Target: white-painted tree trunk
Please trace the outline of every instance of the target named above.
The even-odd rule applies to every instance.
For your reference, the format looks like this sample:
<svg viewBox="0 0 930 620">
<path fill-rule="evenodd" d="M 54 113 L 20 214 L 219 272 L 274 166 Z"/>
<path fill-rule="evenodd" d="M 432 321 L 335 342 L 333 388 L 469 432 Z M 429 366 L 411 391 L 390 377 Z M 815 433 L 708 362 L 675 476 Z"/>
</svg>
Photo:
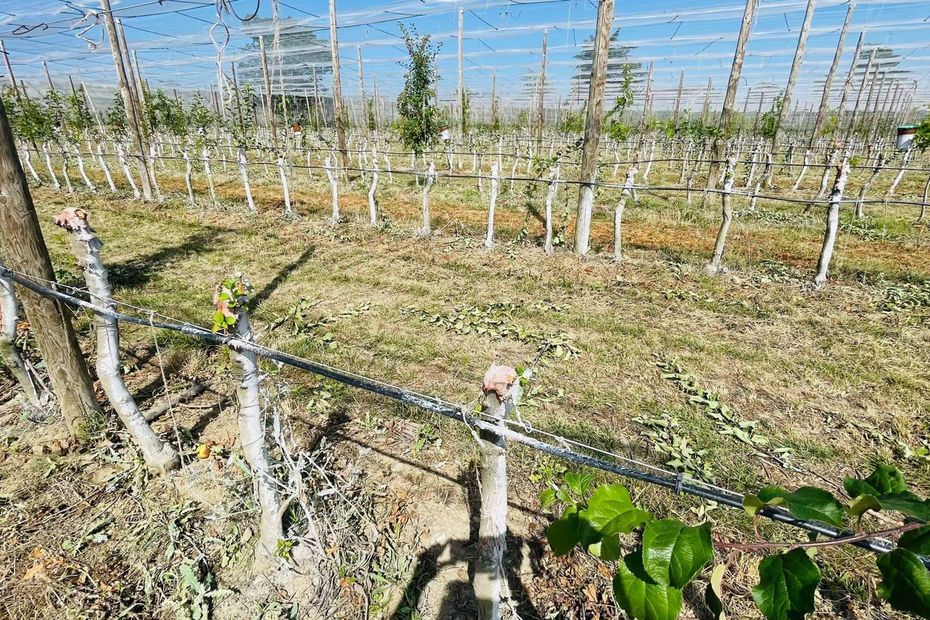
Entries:
<svg viewBox="0 0 930 620">
<path fill-rule="evenodd" d="M 809 167 L 810 161 L 812 154 L 810 150 L 806 150 L 805 153 L 802 166 L 798 176 L 792 188 L 793 192 L 794 191 L 798 190 L 803 179 Z"/>
<path fill-rule="evenodd" d="M 436 179 L 436 172 L 434 163 L 430 162 L 429 166 L 426 172 L 422 196 L 422 223 L 419 232 L 420 236 L 429 236 L 431 233 L 431 223 L 429 197 L 430 191 Z"/>
<path fill-rule="evenodd" d="M 620 198 L 615 208 L 614 219 L 614 259 L 617 263 L 622 260 L 622 218 L 625 210 L 626 202 L 631 193 L 635 180 L 637 168 L 634 163 L 628 170 Z"/>
<path fill-rule="evenodd" d="M 66 190 L 68 194 L 73 194 L 74 190 L 71 182 L 69 173 L 70 165 L 70 159 L 64 147 L 61 147 L 60 154 L 62 161 L 62 175 L 65 185 Z"/>
<path fill-rule="evenodd" d="M 332 200 L 332 204 L 331 225 L 335 226 L 339 222 L 340 216 L 338 197 L 338 182 L 336 177 L 333 173 L 331 158 L 327 157 L 324 163 L 325 171 L 331 186 Z"/>
<path fill-rule="evenodd" d="M 141 194 L 135 182 L 130 168 L 125 156 L 125 153 L 121 142 L 116 142 L 117 150 L 117 158 L 127 180 L 132 190 L 134 199 L 140 199 Z"/>
<path fill-rule="evenodd" d="M 18 304 L 14 292 L 12 281 L 0 275 L 0 357 L 9 369 L 18 383 L 27 402 L 33 405 L 38 405 L 38 392 L 16 344 L 19 315 Z"/>
<path fill-rule="evenodd" d="M 842 196 L 848 177 L 850 168 L 846 158 L 837 169 L 837 176 L 831 194 L 826 220 L 826 227 L 823 244 L 814 281 L 815 288 L 821 289 L 826 285 L 830 263 L 835 245 L 839 223 L 840 207 Z"/>
<path fill-rule="evenodd" d="M 79 148 L 75 145 L 73 147 L 78 167 L 79 173 L 86 188 L 90 191 L 96 193 L 96 186 L 87 176 L 82 155 Z"/>
<path fill-rule="evenodd" d="M 376 155 L 373 151 L 372 162 L 372 174 L 371 183 L 368 194 L 369 210 L 370 224 L 373 228 L 379 226 L 380 220 L 376 195 L 379 179 L 379 169 Z"/>
<path fill-rule="evenodd" d="M 916 223 L 921 223 L 925 218 L 927 210 L 928 204 L 928 199 L 930 199 L 930 177 L 928 177 L 924 187 L 920 209 L 918 218 Z"/>
<path fill-rule="evenodd" d="M 390 160 L 387 154 L 384 154 L 383 157 L 386 167 L 386 169 L 390 183 L 394 184 L 394 179 Z"/>
<path fill-rule="evenodd" d="M 98 143 L 96 151 L 98 163 L 107 181 L 108 186 L 112 192 L 116 192 L 117 190 L 103 152 L 103 148 L 101 144 Z"/>
<path fill-rule="evenodd" d="M 594 202 L 594 184 L 582 184 L 580 187 L 580 194 L 578 206 L 578 216 L 576 222 L 576 242 L 575 253 L 582 255 L 586 255 L 589 250 L 589 243 L 591 222 Z"/>
<path fill-rule="evenodd" d="M 507 487 L 506 443 L 504 439 L 487 431 L 481 431 L 478 438 L 481 455 L 480 460 L 480 481 L 481 507 L 479 523 L 479 536 L 473 586 L 479 609 L 478 617 L 482 620 L 500 620 L 501 597 L 506 591 L 506 578 L 504 572 L 504 557 L 506 553 L 507 515 L 508 506 Z M 520 380 L 514 368 L 502 366 L 491 366 L 487 372 L 482 385 L 484 414 L 495 420 L 499 426 L 504 427 L 506 419 L 518 405 L 520 396 Z"/>
<path fill-rule="evenodd" d="M 855 219 L 864 219 L 865 215 L 864 208 L 864 204 L 867 192 L 882 170 L 886 162 L 883 154 L 880 153 L 875 163 L 872 173 L 865 183 L 861 187 L 855 206 Z"/>
<path fill-rule="evenodd" d="M 260 508 L 259 529 L 259 540 L 255 554 L 269 560 L 277 549 L 278 541 L 284 538 L 280 503 L 270 457 L 266 448 L 262 414 L 259 396 L 260 375 L 256 354 L 248 351 L 237 351 L 230 348 L 231 359 L 239 367 L 237 395 L 239 408 L 238 423 L 243 455 L 252 472 L 253 484 Z M 244 308 L 237 311 L 236 334 L 240 340 L 253 341 L 248 315 Z"/>
<path fill-rule="evenodd" d="M 196 203 L 192 187 L 192 165 L 187 148 L 182 151 L 182 156 L 185 163 L 185 182 L 191 208 L 196 207 Z"/>
<path fill-rule="evenodd" d="M 285 161 L 283 157 L 278 157 L 277 161 L 277 165 L 279 172 L 279 176 L 282 188 L 285 208 L 285 217 L 289 219 L 295 218 L 292 208 Z"/>
<path fill-rule="evenodd" d="M 650 141 L 648 158 L 647 159 L 642 179 L 643 184 L 646 184 L 648 181 L 648 177 L 650 173 L 652 166 L 655 153 L 656 143 L 654 139 Z"/>
<path fill-rule="evenodd" d="M 46 166 L 52 182 L 53 187 L 57 191 L 61 191 L 61 185 L 56 175 L 51 161 L 49 148 L 47 142 L 43 144 L 42 149 Z"/>
<path fill-rule="evenodd" d="M 42 182 L 41 178 L 38 174 L 31 162 L 31 151 L 26 143 L 22 143 L 21 146 L 20 151 L 23 155 L 23 160 L 27 169 L 28 169 L 35 182 L 38 184 Z"/>
<path fill-rule="evenodd" d="M 834 167 L 838 154 L 838 150 L 834 149 L 824 167 L 816 199 L 822 199 L 827 190 L 829 179 L 829 172 Z"/>
<path fill-rule="evenodd" d="M 484 247 L 488 249 L 492 249 L 494 242 L 494 221 L 497 198 L 498 194 L 499 180 L 499 171 L 496 163 L 493 163 L 491 171 L 490 192 L 488 219 L 487 229 Z"/>
<path fill-rule="evenodd" d="M 728 233 L 733 217 L 731 195 L 734 181 L 733 177 L 737 158 L 731 156 L 727 161 L 724 173 L 724 178 L 721 197 L 722 207 L 722 220 L 715 244 L 714 253 L 711 262 L 707 265 L 706 270 L 709 275 L 716 275 L 725 271 L 722 265 L 722 261 Z"/>
<path fill-rule="evenodd" d="M 891 198 L 907 171 L 906 169 L 913 152 L 913 149 L 908 149 L 904 154 L 897 174 L 888 189 L 885 195 L 885 200 L 887 201 Z"/>
<path fill-rule="evenodd" d="M 150 145 L 149 156 L 146 162 L 152 187 L 155 193 L 157 201 L 163 202 L 164 198 L 157 180 L 156 169 L 155 163 L 159 157 L 154 143 Z"/>
<path fill-rule="evenodd" d="M 179 455 L 170 445 L 162 441 L 144 418 L 124 383 L 121 374 L 122 366 L 119 357 L 119 332 L 116 320 L 102 315 L 95 315 L 93 320 L 96 338 L 96 371 L 102 387 L 117 414 L 140 451 L 147 466 L 158 473 L 164 473 L 180 465 Z M 100 256 L 101 243 L 87 222 L 87 213 L 81 209 L 65 208 L 55 219 L 55 223 L 69 231 L 72 249 L 84 273 L 88 291 L 95 303 L 111 310 L 115 310 L 107 273 Z"/>
<path fill-rule="evenodd" d="M 560 165 L 557 161 L 555 165 L 550 171 L 549 180 L 545 202 L 545 233 L 544 252 L 548 255 L 554 254 L 553 239 L 553 222 L 552 211 L 554 200 L 557 194 L 560 169 Z"/>
<path fill-rule="evenodd" d="M 218 207 L 218 203 L 210 158 L 210 152 L 208 147 L 204 147 L 201 154 L 205 176 L 207 180 L 212 204 L 213 208 Z"/>
<path fill-rule="evenodd" d="M 256 214 L 257 210 L 253 198 L 248 174 L 246 157 L 243 149 L 239 149 L 237 153 L 237 162 L 246 197 L 248 211 L 252 214 Z"/>
</svg>

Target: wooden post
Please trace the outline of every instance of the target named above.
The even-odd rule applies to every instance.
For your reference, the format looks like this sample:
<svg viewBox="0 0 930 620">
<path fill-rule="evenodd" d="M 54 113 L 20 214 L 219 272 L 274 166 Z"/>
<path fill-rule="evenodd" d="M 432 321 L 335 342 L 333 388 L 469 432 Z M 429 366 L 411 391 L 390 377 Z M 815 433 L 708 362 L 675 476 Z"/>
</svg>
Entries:
<svg viewBox="0 0 930 620">
<path fill-rule="evenodd" d="M 706 89 L 704 102 L 702 110 L 702 123 L 706 123 L 709 115 L 710 101 L 711 94 L 712 90 L 712 78 L 708 77 L 707 87 Z"/>
<path fill-rule="evenodd" d="M 330 45 L 332 69 L 332 96 L 334 111 L 334 124 L 336 132 L 340 168 L 344 173 L 348 165 L 347 156 L 347 149 L 345 131 L 345 119 L 341 91 L 341 84 L 339 50 L 336 11 L 335 0 L 329 0 Z"/>
<path fill-rule="evenodd" d="M 478 547 L 473 584 L 479 608 L 478 618 L 482 620 L 499 620 L 501 597 L 505 589 L 504 558 L 506 550 L 507 516 L 507 484 L 506 441 L 500 436 L 483 430 L 477 434 L 480 450 L 480 482 L 481 504 Z M 521 393 L 519 376 L 512 367 L 492 365 L 487 371 L 482 384 L 484 414 L 492 419 L 503 428 L 508 415 L 517 407 Z"/>
<path fill-rule="evenodd" d="M 809 147 L 813 145 L 819 136 L 828 109 L 833 80 L 841 59 L 844 49 L 845 40 L 847 36 L 852 17 L 855 10 L 855 0 L 850 0 L 845 19 L 839 36 L 835 53 L 831 66 L 826 76 L 820 104 L 818 109 L 810 139 Z"/>
<path fill-rule="evenodd" d="M 594 199 L 594 186 L 597 174 L 597 156 L 603 108 L 603 103 L 611 30 L 614 14 L 614 0 L 600 0 L 598 7 L 597 21 L 590 77 L 580 178 L 581 183 L 576 218 L 575 254 L 586 255 L 589 250 L 590 230 Z"/>
<path fill-rule="evenodd" d="M 266 126 L 272 135 L 274 144 L 277 145 L 277 132 L 275 126 L 272 97 L 271 82 L 266 49 L 264 41 L 264 34 L 259 34 L 259 44 L 262 68 L 263 82 L 265 94 L 265 122 Z"/>
<path fill-rule="evenodd" d="M 719 167 L 724 155 L 726 140 L 729 136 L 730 126 L 745 54 L 746 45 L 758 5 L 758 0 L 747 0 L 739 33 L 727 88 L 720 115 L 719 123 L 720 133 L 715 139 L 713 152 L 709 168 L 706 186 L 709 190 L 716 187 Z"/>
<path fill-rule="evenodd" d="M 362 57 L 361 46 L 357 45 L 358 78 L 361 106 L 361 116 L 360 131 L 367 134 L 369 119 L 368 104 L 365 93 Z"/>
<path fill-rule="evenodd" d="M 845 135 L 847 141 L 848 140 L 853 130 L 857 117 L 863 93 L 873 64 L 875 53 L 875 49 L 870 51 L 870 52 L 860 85 L 859 91 L 856 100 Z"/>
<path fill-rule="evenodd" d="M 673 115 L 673 125 L 677 128 L 679 119 L 681 99 L 683 91 L 684 73 L 683 68 L 680 72 L 680 77 L 675 101 Z"/>
<path fill-rule="evenodd" d="M 496 85 L 496 71 L 492 71 L 491 99 L 490 116 L 490 122 L 493 127 L 497 120 L 497 108 Z"/>
<path fill-rule="evenodd" d="M 51 77 L 50 74 L 47 63 L 44 59 L 43 62 L 44 71 L 47 81 L 49 92 L 52 92 L 56 90 Z"/>
<path fill-rule="evenodd" d="M 464 70 L 463 61 L 464 63 L 463 44 L 464 38 L 463 34 L 464 14 L 464 10 L 459 8 L 458 15 L 458 102 L 460 109 L 461 121 L 460 119 L 462 137 L 467 131 L 466 105 L 465 98 L 466 98 L 464 82 Z"/>
<path fill-rule="evenodd" d="M 792 98 L 807 41 L 814 12 L 816 0 L 807 0 L 807 5 L 789 75 L 778 116 L 772 141 L 773 150 L 777 151 L 781 140 L 784 125 L 791 107 Z"/>
<path fill-rule="evenodd" d="M 846 105 L 852 85 L 855 69 L 860 58 L 864 40 L 864 32 L 860 32 L 852 60 L 846 77 L 844 81 L 843 88 L 839 105 L 837 109 L 837 120 L 834 132 L 834 145 L 839 146 L 841 139 L 840 127 L 841 127 Z"/>
<path fill-rule="evenodd" d="M 87 417 L 99 418 L 103 415 L 96 401 L 90 378 L 70 319 L 71 313 L 60 303 L 23 288 L 21 299 L 27 316 L 34 331 L 39 349 L 46 364 L 52 388 L 56 396 L 71 435 L 80 440 L 85 439 L 85 422 Z M 0 201 L 0 239 L 9 268 L 28 277 L 39 278 L 46 282 L 55 282 L 56 278 L 42 234 L 27 182 L 16 151 L 15 142 L 3 104 L 0 99 L 0 190 L 5 198 Z"/>
<path fill-rule="evenodd" d="M 654 61 L 650 61 L 647 75 L 643 114 L 641 125 L 641 133 L 645 133 L 648 123 L 652 101 L 652 81 L 654 65 Z"/>
<path fill-rule="evenodd" d="M 136 151 L 139 172 L 142 184 L 142 195 L 145 200 L 152 201 L 152 185 L 147 164 L 147 154 L 144 144 L 138 108 L 136 104 L 131 90 L 129 70 L 125 63 L 117 29 L 110 5 L 110 0 L 100 0 L 105 20 L 112 54 L 129 127 Z"/>
<path fill-rule="evenodd" d="M 0 52 L 3 55 L 9 79 L 11 85 L 15 96 L 20 100 L 21 95 L 15 78 L 9 54 L 5 47 L 5 43 L 0 39 Z"/>
<path fill-rule="evenodd" d="M 539 91 L 537 117 L 536 136 L 536 146 L 537 152 L 541 151 L 544 121 L 544 103 L 546 79 L 547 47 L 547 31 L 544 28 L 541 54 L 542 58 L 541 63 L 541 70 L 539 82 Z"/>
</svg>

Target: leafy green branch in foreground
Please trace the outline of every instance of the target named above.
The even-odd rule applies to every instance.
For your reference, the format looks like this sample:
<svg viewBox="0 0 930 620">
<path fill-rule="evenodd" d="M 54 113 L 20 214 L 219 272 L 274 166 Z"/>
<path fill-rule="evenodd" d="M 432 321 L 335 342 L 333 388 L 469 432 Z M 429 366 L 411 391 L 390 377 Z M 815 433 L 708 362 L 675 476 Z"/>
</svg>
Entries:
<svg viewBox="0 0 930 620">
<path fill-rule="evenodd" d="M 593 475 L 567 472 L 562 483 L 543 490 L 540 499 L 543 509 L 561 505 L 560 517 L 550 524 L 546 537 L 555 556 L 564 556 L 578 548 L 605 562 L 616 562 L 613 591 L 617 604 L 635 620 L 675 620 L 681 613 L 684 589 L 714 558 L 714 548 L 727 552 L 774 551 L 758 564 L 758 582 L 751 592 L 757 607 L 768 620 L 800 620 L 814 611 L 814 598 L 822 576 L 814 558 L 817 547 L 844 545 L 876 536 L 899 536 L 894 551 L 877 555 L 877 567 L 882 579 L 877 592 L 894 609 L 930 619 L 930 575 L 920 556 L 930 555 L 930 502 L 912 493 L 900 472 L 892 466 L 881 464 L 866 479 L 846 478 L 843 486 L 853 499 L 845 505 L 828 491 L 814 487 L 802 487 L 791 492 L 771 486 L 744 497 L 744 509 L 757 520 L 763 510 L 777 508 L 786 510 L 799 519 L 816 521 L 842 529 L 854 522 L 858 526 L 866 512 L 891 511 L 913 520 L 883 532 L 852 532 L 839 538 L 792 543 L 768 542 L 739 543 L 714 539 L 709 521 L 693 527 L 673 518 L 658 519 L 633 503 L 628 490 L 621 484 L 606 484 L 593 488 Z M 704 599 L 716 618 L 724 618 L 723 581 L 728 565 L 721 564 L 712 569 Z"/>
</svg>

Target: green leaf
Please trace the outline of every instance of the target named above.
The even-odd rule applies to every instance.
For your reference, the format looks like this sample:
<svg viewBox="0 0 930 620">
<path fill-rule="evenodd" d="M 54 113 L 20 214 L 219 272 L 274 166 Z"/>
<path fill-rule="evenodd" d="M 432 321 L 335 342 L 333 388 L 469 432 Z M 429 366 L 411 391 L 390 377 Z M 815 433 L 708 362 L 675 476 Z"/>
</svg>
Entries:
<svg viewBox="0 0 930 620">
<path fill-rule="evenodd" d="M 613 590 L 616 601 L 628 614 L 637 620 L 676 620 L 679 616 L 682 604 L 682 595 L 679 589 L 655 582 L 645 571 L 641 552 L 636 552 L 626 555 L 618 566 L 618 570 L 613 580 Z"/>
<path fill-rule="evenodd" d="M 708 586 L 705 591 L 705 601 L 713 616 L 717 620 L 727 620 L 722 601 L 722 580 L 726 572 L 726 564 L 718 564 L 712 571 Z"/>
<path fill-rule="evenodd" d="M 804 616 L 814 610 L 814 594 L 821 577 L 820 572 L 816 565 L 808 556 L 803 549 L 795 549 L 786 553 L 769 556 L 762 560 L 759 566 L 760 583 L 753 588 L 753 598 L 767 620 L 803 620 Z"/>
<path fill-rule="evenodd" d="M 556 499 L 556 489 L 546 489 L 540 493 L 540 500 L 541 508 L 544 510 L 550 507 L 555 503 Z"/>
<path fill-rule="evenodd" d="M 911 516 L 923 521 L 930 521 L 930 502 L 922 499 L 913 493 L 906 491 L 882 494 L 877 498 L 883 509 L 897 511 Z"/>
<path fill-rule="evenodd" d="M 758 495 L 750 494 L 746 494 L 743 499 L 743 509 L 751 516 L 755 516 L 764 506 L 778 506 L 784 503 L 784 497 L 780 495 L 771 497 L 764 502 Z M 767 487 L 767 489 L 776 489 L 776 487 Z"/>
<path fill-rule="evenodd" d="M 565 555 L 571 551 L 580 541 L 578 533 L 579 529 L 578 524 L 578 516 L 576 508 L 570 508 L 565 511 L 560 519 L 553 522 L 548 528 L 546 533 L 547 539 L 554 555 L 559 556 Z"/>
<path fill-rule="evenodd" d="M 885 464 L 879 464 L 866 479 L 844 478 L 844 488 L 851 497 L 867 494 L 878 496 L 888 493 L 898 493 L 906 491 L 908 487 L 901 474 L 895 467 Z"/>
<path fill-rule="evenodd" d="M 696 527 L 689 527 L 674 519 L 668 518 L 647 523 L 643 533 L 643 566 L 650 577 L 657 582 L 682 589 L 701 569 L 713 557 L 709 523 Z"/>
<path fill-rule="evenodd" d="M 564 479 L 566 484 L 572 492 L 573 492 L 579 497 L 583 497 L 591 483 L 593 482 L 594 476 L 587 473 L 570 472 L 565 474 Z"/>
<path fill-rule="evenodd" d="M 780 497 L 784 499 L 785 504 L 793 516 L 805 520 L 816 520 L 842 528 L 844 510 L 842 505 L 830 492 L 814 487 L 802 487 L 791 493 L 777 487 L 770 486 L 762 489 L 757 496 L 764 502 L 769 503 Z"/>
<path fill-rule="evenodd" d="M 858 519 L 867 511 L 870 510 L 877 511 L 881 509 L 882 507 L 875 495 L 867 494 L 865 495 L 861 495 L 855 498 L 846 509 L 850 515 Z"/>
<path fill-rule="evenodd" d="M 600 485 L 589 498 L 587 508 L 579 512 L 579 517 L 590 525 L 593 530 L 604 536 L 619 533 L 628 533 L 652 517 L 649 513 L 634 507 L 626 488 L 620 484 Z"/>
<path fill-rule="evenodd" d="M 906 532 L 897 540 L 897 547 L 909 550 L 916 554 L 923 555 L 930 555 L 930 525 L 926 525 L 920 528 Z"/>
<path fill-rule="evenodd" d="M 916 614 L 924 618 L 930 618 L 930 573 L 914 553 L 906 549 L 899 548 L 878 558 L 877 563 L 883 579 L 878 588 L 878 593 L 895 609 Z"/>
<path fill-rule="evenodd" d="M 604 561 L 615 561 L 620 559 L 621 553 L 619 534 L 614 534 L 609 536 L 605 536 L 600 541 L 589 546 L 588 551 L 593 555 Z"/>
</svg>

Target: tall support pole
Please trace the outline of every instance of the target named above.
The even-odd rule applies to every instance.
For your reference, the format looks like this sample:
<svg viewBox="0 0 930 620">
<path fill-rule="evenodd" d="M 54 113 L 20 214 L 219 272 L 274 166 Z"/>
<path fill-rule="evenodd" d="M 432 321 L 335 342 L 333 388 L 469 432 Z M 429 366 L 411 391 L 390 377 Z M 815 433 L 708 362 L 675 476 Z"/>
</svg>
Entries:
<svg viewBox="0 0 930 620">
<path fill-rule="evenodd" d="M 102 420 L 102 414 L 96 400 L 87 368 L 71 322 L 69 310 L 60 303 L 23 288 L 20 292 L 25 311 L 29 320 L 65 421 L 72 436 L 80 440 L 85 439 L 85 422 L 91 416 Z M 9 268 L 28 277 L 54 282 L 56 277 L 42 234 L 26 178 L 16 151 L 15 142 L 3 104 L 0 99 L 0 189 L 5 199 L 0 201 L 0 242 Z"/>
<path fill-rule="evenodd" d="M 361 104 L 361 113 L 362 115 L 361 128 L 364 133 L 367 130 L 370 113 L 368 109 L 368 104 L 365 93 L 363 67 L 361 46 L 359 45 L 357 48 L 358 80 Z"/>
<path fill-rule="evenodd" d="M 680 110 L 681 100 L 683 92 L 684 74 L 683 68 L 680 72 L 679 82 L 674 106 L 673 117 L 673 124 L 676 128 L 678 125 Z"/>
<path fill-rule="evenodd" d="M 459 8 L 458 17 L 458 101 L 460 110 L 461 122 L 461 132 L 464 137 L 467 129 L 467 121 L 466 98 L 464 82 L 464 55 L 463 51 L 464 47 L 463 43 L 464 39 L 463 33 L 464 31 L 464 10 Z"/>
<path fill-rule="evenodd" d="M 710 104 L 710 100 L 712 89 L 712 78 L 708 76 L 708 79 L 702 111 L 702 123 L 706 123 L 709 115 Z"/>
<path fill-rule="evenodd" d="M 3 55 L 8 75 L 8 77 L 14 93 L 18 100 L 21 96 L 14 74 L 9 54 L 6 49 L 5 44 L 1 39 L 0 41 L 0 52 Z"/>
<path fill-rule="evenodd" d="M 237 115 L 239 120 L 240 128 L 244 128 L 244 118 L 242 109 L 242 105 L 235 65 L 235 61 L 230 63 L 233 91 L 235 99 Z"/>
<path fill-rule="evenodd" d="M 804 17 L 800 31 L 793 61 L 779 111 L 772 142 L 773 150 L 777 151 L 783 132 L 784 125 L 791 107 L 792 100 L 798 74 L 803 58 L 810 27 L 814 12 L 816 0 L 808 0 Z"/>
<path fill-rule="evenodd" d="M 599 0 L 598 11 L 590 76 L 581 167 L 581 181 L 576 219 L 574 252 L 579 255 L 587 255 L 589 248 L 590 228 L 593 208 L 597 167 L 597 156 L 600 134 L 610 37 L 614 14 L 614 0 Z"/>
<path fill-rule="evenodd" d="M 654 61 L 650 61 L 647 75 L 643 114 L 641 126 L 643 132 L 644 132 L 648 124 L 652 103 L 652 82 L 654 65 Z"/>
<path fill-rule="evenodd" d="M 43 59 L 43 64 L 45 75 L 47 80 L 48 88 L 50 92 L 56 90 L 54 84 L 50 75 L 49 69 L 46 61 Z"/>
<path fill-rule="evenodd" d="M 819 136 L 828 109 L 831 93 L 833 81 L 841 59 L 844 50 L 845 40 L 847 36 L 853 14 L 855 10 L 855 0 L 850 0 L 845 19 L 839 36 L 835 53 L 832 63 L 825 80 L 820 104 L 818 109 L 810 139 L 810 146 L 812 146 Z"/>
<path fill-rule="evenodd" d="M 491 97 L 490 112 L 490 122 L 492 126 L 496 124 L 497 118 L 497 113 L 496 80 L 496 71 L 492 71 Z"/>
<path fill-rule="evenodd" d="M 339 49 L 335 0 L 329 0 L 329 12 L 330 44 L 332 71 L 332 96 L 334 112 L 334 124 L 336 132 L 339 154 L 340 166 L 343 171 L 347 168 L 347 149 L 345 131 L 345 119 L 341 91 L 341 83 Z"/>
<path fill-rule="evenodd" d="M 540 74 L 536 134 L 536 148 L 538 153 L 542 146 L 542 142 L 545 111 L 545 106 L 544 102 L 546 85 L 547 45 L 547 39 L 548 31 L 544 28 L 543 35 L 541 55 L 541 70 Z"/>
<path fill-rule="evenodd" d="M 855 69 L 861 56 L 864 39 L 864 32 L 860 32 L 854 53 L 846 78 L 844 82 L 839 105 L 837 109 L 837 119 L 836 126 L 834 130 L 834 140 L 835 146 L 839 144 L 841 134 L 840 130 L 845 112 L 846 105 L 852 85 Z"/>
<path fill-rule="evenodd" d="M 260 55 L 261 59 L 264 90 L 265 111 L 264 109 L 266 127 L 272 133 L 274 145 L 277 145 L 278 136 L 277 138 L 276 124 L 274 119 L 271 78 L 269 68 L 266 47 L 264 41 L 265 35 L 260 33 L 259 38 Z"/>
<path fill-rule="evenodd" d="M 316 113 L 318 126 L 321 127 L 325 126 L 325 115 L 322 106 L 322 101 L 319 90 L 316 67 L 314 64 L 312 67 L 313 93 L 314 99 L 316 106 Z"/>
<path fill-rule="evenodd" d="M 875 49 L 870 51 L 856 100 L 845 135 L 845 139 L 848 141 L 856 121 L 863 94 L 864 93 L 866 84 L 872 69 L 875 53 Z"/>
<path fill-rule="evenodd" d="M 715 188 L 720 164 L 724 157 L 726 140 L 729 135 L 732 116 L 745 55 L 746 45 L 758 5 L 758 0 L 747 0 L 738 37 L 729 79 L 719 119 L 719 126 L 720 132 L 714 141 L 714 149 L 709 168 L 706 186 L 708 190 Z"/>
<path fill-rule="evenodd" d="M 152 187 L 147 164 L 147 154 L 144 144 L 139 113 L 131 90 L 128 70 L 119 40 L 118 30 L 116 26 L 109 0 L 101 0 L 101 5 L 104 15 L 111 50 L 120 87 L 120 91 L 126 113 L 131 135 L 136 151 L 134 155 L 137 159 L 139 174 L 141 179 L 143 198 L 148 201 L 152 200 Z"/>
</svg>

